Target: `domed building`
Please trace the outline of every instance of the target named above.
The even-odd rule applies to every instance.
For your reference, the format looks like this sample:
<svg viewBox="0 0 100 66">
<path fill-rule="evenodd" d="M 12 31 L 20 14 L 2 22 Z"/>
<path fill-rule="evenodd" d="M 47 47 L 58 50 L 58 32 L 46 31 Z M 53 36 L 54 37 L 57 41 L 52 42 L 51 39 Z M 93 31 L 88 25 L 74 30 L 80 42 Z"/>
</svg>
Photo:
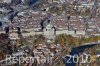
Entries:
<svg viewBox="0 0 100 66">
<path fill-rule="evenodd" d="M 44 37 L 45 36 L 50 36 L 48 37 L 53 36 L 54 36 L 56 32 L 55 33 L 55 28 L 50 21 L 49 19 L 47 22 L 47 24 L 43 30 Z"/>
</svg>

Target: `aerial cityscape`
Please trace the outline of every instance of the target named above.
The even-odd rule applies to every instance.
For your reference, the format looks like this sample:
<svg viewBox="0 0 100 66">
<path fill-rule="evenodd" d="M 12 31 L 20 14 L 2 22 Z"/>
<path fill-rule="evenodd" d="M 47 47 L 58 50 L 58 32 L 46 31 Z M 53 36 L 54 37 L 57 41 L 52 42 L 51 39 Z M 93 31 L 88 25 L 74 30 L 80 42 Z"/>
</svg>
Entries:
<svg viewBox="0 0 100 66">
<path fill-rule="evenodd" d="M 100 0 L 0 0 L 0 66 L 100 66 Z"/>
</svg>

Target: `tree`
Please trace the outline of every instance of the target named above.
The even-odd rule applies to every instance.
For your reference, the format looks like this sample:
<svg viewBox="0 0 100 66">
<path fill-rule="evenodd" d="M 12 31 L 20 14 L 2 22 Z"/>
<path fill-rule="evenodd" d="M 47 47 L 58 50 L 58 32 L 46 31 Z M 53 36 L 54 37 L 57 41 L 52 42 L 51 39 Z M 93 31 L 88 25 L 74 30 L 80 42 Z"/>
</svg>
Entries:
<svg viewBox="0 0 100 66">
<path fill-rule="evenodd" d="M 100 41 L 100 36 L 92 36 L 87 38 L 82 38 L 79 40 L 83 43 L 85 43 L 96 42 Z"/>
<path fill-rule="evenodd" d="M 9 39 L 7 34 L 2 34 L 4 33 L 0 34 L 0 59 L 4 59 L 5 57 L 5 55 L 9 50 L 10 49 L 12 48 L 9 48 L 10 40 L 11 39 Z"/>
<path fill-rule="evenodd" d="M 52 7 L 48 10 L 52 13 L 54 13 L 58 15 L 61 14 L 62 10 L 62 8 L 60 7 L 54 6 Z"/>
<path fill-rule="evenodd" d="M 42 44 L 43 42 L 43 45 L 46 41 L 46 38 L 42 35 L 35 35 L 34 38 L 36 39 L 33 40 L 33 44 L 37 45 L 38 44 Z"/>
<path fill-rule="evenodd" d="M 71 45 L 75 46 L 79 44 L 79 39 L 75 37 L 70 36 L 72 35 L 60 34 L 62 35 L 58 35 L 55 39 L 55 42 L 56 44 L 59 43 L 63 46 L 66 46 L 67 43 L 67 45 Z"/>
</svg>

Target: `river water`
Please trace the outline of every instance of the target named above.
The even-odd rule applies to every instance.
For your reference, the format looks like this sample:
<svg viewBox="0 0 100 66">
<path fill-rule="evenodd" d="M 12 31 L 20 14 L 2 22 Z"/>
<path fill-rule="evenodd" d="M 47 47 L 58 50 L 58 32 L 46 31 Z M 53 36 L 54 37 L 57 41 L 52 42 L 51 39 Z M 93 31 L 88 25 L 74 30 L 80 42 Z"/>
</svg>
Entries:
<svg viewBox="0 0 100 66">
<path fill-rule="evenodd" d="M 77 47 L 72 49 L 71 53 L 70 51 L 70 56 L 72 56 L 72 57 L 66 56 L 64 60 L 65 65 L 68 66 L 76 66 L 76 63 L 73 62 L 73 57 L 75 55 L 79 55 L 79 53 L 83 53 L 84 52 L 86 48 L 90 48 L 96 45 L 97 44 L 94 44 L 90 45 L 86 45 Z M 68 60 L 69 60 L 69 61 L 68 62 Z"/>
</svg>

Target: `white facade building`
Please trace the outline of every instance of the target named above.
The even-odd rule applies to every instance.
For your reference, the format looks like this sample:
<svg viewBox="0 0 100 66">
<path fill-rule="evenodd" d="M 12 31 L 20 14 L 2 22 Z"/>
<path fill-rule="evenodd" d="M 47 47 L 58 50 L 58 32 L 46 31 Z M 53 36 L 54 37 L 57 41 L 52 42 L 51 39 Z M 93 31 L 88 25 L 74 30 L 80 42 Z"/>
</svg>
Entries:
<svg viewBox="0 0 100 66">
<path fill-rule="evenodd" d="M 54 35 L 55 34 L 54 31 L 55 31 L 53 27 L 52 29 L 53 26 L 50 22 L 49 25 L 48 23 L 46 27 L 43 31 L 44 35 Z"/>
<path fill-rule="evenodd" d="M 11 3 L 11 0 L 5 0 L 2 2 L 7 3 Z"/>
</svg>

